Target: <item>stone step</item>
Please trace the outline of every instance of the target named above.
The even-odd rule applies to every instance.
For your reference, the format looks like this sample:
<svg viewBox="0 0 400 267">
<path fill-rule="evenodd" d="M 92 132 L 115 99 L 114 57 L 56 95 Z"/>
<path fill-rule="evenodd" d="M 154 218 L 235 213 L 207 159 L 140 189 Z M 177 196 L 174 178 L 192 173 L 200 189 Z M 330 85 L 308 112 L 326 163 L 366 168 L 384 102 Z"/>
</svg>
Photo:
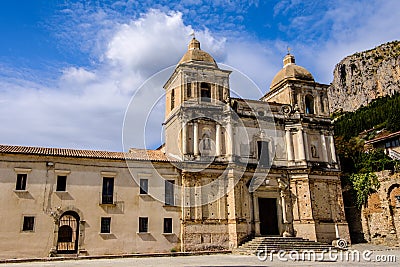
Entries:
<svg viewBox="0 0 400 267">
<path fill-rule="evenodd" d="M 329 245 L 324 243 L 318 242 L 314 242 L 310 241 L 312 242 L 302 243 L 295 243 L 287 242 L 289 243 L 284 242 L 280 242 L 268 243 L 267 242 L 261 243 L 247 243 L 240 246 L 240 247 L 253 246 L 260 246 L 281 245 L 299 246 L 316 245 L 325 245 L 323 246 Z"/>
<path fill-rule="evenodd" d="M 240 246 L 241 248 L 256 247 L 277 247 L 281 246 L 290 247 L 304 247 L 315 246 L 319 246 L 324 247 L 322 246 L 327 246 L 327 244 L 310 244 L 306 245 L 294 244 L 259 244 L 261 245 L 254 244 L 250 244 L 246 246 Z"/>
<path fill-rule="evenodd" d="M 256 254 L 258 251 L 266 249 L 269 251 L 273 250 L 277 251 L 281 250 L 288 251 L 307 251 L 312 250 L 316 253 L 336 248 L 327 243 L 317 242 L 313 241 L 299 237 L 255 237 L 255 238 L 241 245 L 233 251 L 236 253 L 245 254 Z"/>
</svg>

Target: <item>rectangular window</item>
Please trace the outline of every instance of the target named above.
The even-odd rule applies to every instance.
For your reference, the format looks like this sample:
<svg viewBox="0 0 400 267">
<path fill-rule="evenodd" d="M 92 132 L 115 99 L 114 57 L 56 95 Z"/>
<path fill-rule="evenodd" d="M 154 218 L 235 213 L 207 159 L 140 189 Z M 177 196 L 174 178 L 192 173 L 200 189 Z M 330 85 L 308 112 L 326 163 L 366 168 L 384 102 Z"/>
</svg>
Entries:
<svg viewBox="0 0 400 267">
<path fill-rule="evenodd" d="M 62 175 L 58 175 L 57 178 L 57 184 L 56 191 L 66 191 L 66 184 L 67 176 Z"/>
<path fill-rule="evenodd" d="M 21 230 L 26 231 L 33 231 L 34 229 L 34 225 L 35 217 L 31 216 L 24 216 L 23 225 L 23 229 Z"/>
<path fill-rule="evenodd" d="M 102 204 L 113 204 L 114 183 L 114 178 L 106 177 L 104 177 L 103 180 L 102 200 Z"/>
<path fill-rule="evenodd" d="M 140 179 L 140 194 L 148 194 L 148 179 Z"/>
<path fill-rule="evenodd" d="M 322 113 L 325 112 L 324 101 L 324 97 L 321 93 L 320 98 L 321 111 Z"/>
<path fill-rule="evenodd" d="M 111 218 L 109 217 L 102 217 L 101 220 L 101 233 L 111 233 L 111 226 L 110 228 L 111 222 Z"/>
<path fill-rule="evenodd" d="M 224 91 L 224 87 L 220 85 L 218 85 L 218 87 L 219 97 L 220 101 L 224 101 L 224 93 L 223 95 Z"/>
<path fill-rule="evenodd" d="M 146 217 L 139 217 L 139 232 L 142 233 L 147 233 L 148 231 L 148 218 Z"/>
<path fill-rule="evenodd" d="M 164 233 L 172 233 L 172 218 L 164 218 Z"/>
<path fill-rule="evenodd" d="M 268 166 L 270 165 L 269 160 L 269 142 L 265 141 L 257 141 L 257 144 L 258 154 L 257 154 L 259 162 L 261 166 Z"/>
<path fill-rule="evenodd" d="M 175 106 L 174 103 L 175 105 L 175 93 L 174 89 L 172 89 L 171 94 L 171 110 L 173 110 Z"/>
<path fill-rule="evenodd" d="M 192 84 L 191 83 L 187 83 L 186 86 L 187 96 L 189 99 L 192 95 L 191 90 L 192 92 Z"/>
<path fill-rule="evenodd" d="M 165 205 L 174 205 L 174 185 L 175 181 L 173 180 L 166 180 L 165 183 Z"/>
<path fill-rule="evenodd" d="M 26 190 L 26 184 L 27 178 L 27 174 L 17 174 L 16 190 Z"/>
</svg>

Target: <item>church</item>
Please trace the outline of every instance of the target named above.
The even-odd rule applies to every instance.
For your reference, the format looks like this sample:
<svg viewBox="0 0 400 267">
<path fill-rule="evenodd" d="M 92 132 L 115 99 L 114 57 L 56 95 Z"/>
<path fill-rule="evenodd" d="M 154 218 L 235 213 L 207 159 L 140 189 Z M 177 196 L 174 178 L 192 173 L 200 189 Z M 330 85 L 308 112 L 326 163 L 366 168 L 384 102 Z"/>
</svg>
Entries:
<svg viewBox="0 0 400 267">
<path fill-rule="evenodd" d="M 62 256 L 67 254 L 78 255 L 104 255 L 180 251 L 233 250 L 245 241 L 257 236 L 303 237 L 310 240 L 330 243 L 339 238 L 350 241 L 348 227 L 345 217 L 340 180 L 340 169 L 336 155 L 326 85 L 317 83 L 310 72 L 295 63 L 295 57 L 289 53 L 283 58 L 283 67 L 272 80 L 269 91 L 260 99 L 244 99 L 232 97 L 230 89 L 230 71 L 219 68 L 213 57 L 201 49 L 199 40 L 192 38 L 188 48 L 164 86 L 166 96 L 164 125 L 165 142 L 159 149 L 151 150 L 133 148 L 126 152 L 117 152 L 0 145 L 0 193 L 1 203 L 0 258 Z"/>
</svg>

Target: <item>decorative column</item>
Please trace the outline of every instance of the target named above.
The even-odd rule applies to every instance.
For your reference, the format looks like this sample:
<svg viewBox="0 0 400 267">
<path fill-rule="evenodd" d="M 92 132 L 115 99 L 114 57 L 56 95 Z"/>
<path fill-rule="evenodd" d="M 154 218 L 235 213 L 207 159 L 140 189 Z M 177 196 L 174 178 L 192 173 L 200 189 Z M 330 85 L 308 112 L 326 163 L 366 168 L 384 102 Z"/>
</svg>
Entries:
<svg viewBox="0 0 400 267">
<path fill-rule="evenodd" d="M 229 243 L 229 249 L 237 248 L 238 244 L 237 225 L 236 209 L 237 211 L 236 200 L 237 196 L 236 195 L 236 189 L 235 191 L 236 181 L 234 172 L 232 169 L 228 171 L 227 178 L 228 186 L 227 188 L 228 190 L 226 198 L 227 200 L 228 223 Z"/>
<path fill-rule="evenodd" d="M 280 193 L 281 200 L 282 212 L 283 223 L 285 224 L 289 222 L 287 220 L 286 207 L 285 194 L 283 190 L 281 190 Z"/>
<path fill-rule="evenodd" d="M 216 139 L 215 143 L 216 149 L 215 147 L 216 151 L 215 154 L 216 156 L 220 156 L 221 154 L 221 128 L 220 124 L 217 123 L 216 126 Z"/>
<path fill-rule="evenodd" d="M 326 145 L 325 136 L 323 132 L 321 132 L 321 142 L 322 158 L 323 162 L 328 162 L 328 156 L 327 152 L 328 153 Z"/>
<path fill-rule="evenodd" d="M 201 186 L 202 188 L 201 181 L 201 177 L 196 177 L 194 193 L 195 194 L 194 198 L 195 204 L 194 210 L 195 208 L 195 220 L 202 220 L 202 202 L 201 204 L 202 197 Z"/>
<path fill-rule="evenodd" d="M 226 136 L 226 143 L 225 141 L 227 152 L 227 156 L 229 161 L 232 161 L 233 151 L 233 130 L 232 125 L 230 121 L 228 121 L 227 126 L 227 130 L 228 134 Z"/>
<path fill-rule="evenodd" d="M 188 175 L 184 170 L 182 173 L 182 183 L 181 192 L 182 196 L 181 198 L 182 204 L 181 202 L 182 208 L 182 221 L 190 220 L 191 218 L 191 212 L 190 210 L 192 205 L 191 200 L 191 190 L 190 181 Z"/>
<path fill-rule="evenodd" d="M 260 225 L 259 212 L 259 208 L 257 192 L 253 192 L 253 216 L 255 231 L 255 236 L 259 236 L 261 235 L 260 230 Z"/>
<path fill-rule="evenodd" d="M 309 149 L 308 142 L 307 134 L 304 130 L 303 133 L 304 146 L 305 152 L 305 159 L 308 160 L 310 159 L 309 153 Z"/>
<path fill-rule="evenodd" d="M 194 155 L 196 158 L 199 154 L 199 148 L 198 131 L 198 122 L 194 122 L 193 125 L 193 147 L 194 145 L 193 149 Z"/>
<path fill-rule="evenodd" d="M 282 211 L 283 229 L 284 227 L 283 235 L 284 237 L 288 237 L 292 236 L 292 232 L 290 227 L 290 223 L 287 218 L 287 210 L 286 199 L 287 195 L 286 192 L 288 188 L 288 186 L 285 182 L 280 179 L 278 179 L 278 186 L 279 184 L 281 203 Z"/>
<path fill-rule="evenodd" d="M 186 246 L 186 221 L 189 221 L 191 218 L 191 207 L 190 198 L 191 194 L 190 189 L 190 185 L 189 178 L 185 170 L 182 173 L 182 183 L 181 192 L 182 196 L 181 201 L 181 219 L 180 235 L 181 243 L 181 251 L 184 252 L 186 251 L 185 244 Z"/>
<path fill-rule="evenodd" d="M 298 132 L 298 148 L 299 160 L 304 161 L 305 159 L 305 150 L 303 137 L 303 133 L 302 129 L 299 129 Z"/>
<path fill-rule="evenodd" d="M 187 127 L 185 122 L 183 120 L 182 123 L 182 136 L 181 141 L 182 153 L 183 159 L 184 157 L 187 153 Z"/>
<path fill-rule="evenodd" d="M 233 151 L 235 151 L 237 156 L 241 157 L 241 151 L 240 147 L 242 143 L 243 139 L 241 133 L 242 129 L 239 127 L 235 127 L 233 130 L 235 137 L 234 147 Z"/>
<path fill-rule="evenodd" d="M 288 157 L 288 161 L 293 161 L 294 159 L 293 151 L 292 140 L 291 133 L 289 129 L 286 129 L 285 131 L 286 147 Z"/>
<path fill-rule="evenodd" d="M 334 138 L 331 134 L 329 137 L 328 135 L 330 146 L 331 158 L 333 163 L 337 163 L 336 153 L 335 148 Z"/>
</svg>

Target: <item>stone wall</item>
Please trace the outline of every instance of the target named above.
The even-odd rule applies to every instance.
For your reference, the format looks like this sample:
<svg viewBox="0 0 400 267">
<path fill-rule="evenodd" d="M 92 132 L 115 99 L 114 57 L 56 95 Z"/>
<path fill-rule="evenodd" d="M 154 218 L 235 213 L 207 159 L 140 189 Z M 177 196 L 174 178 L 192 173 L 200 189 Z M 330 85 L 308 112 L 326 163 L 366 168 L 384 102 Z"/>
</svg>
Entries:
<svg viewBox="0 0 400 267">
<path fill-rule="evenodd" d="M 365 240 L 374 243 L 392 245 L 400 244 L 400 201 L 396 197 L 400 198 L 400 173 L 395 173 L 393 174 L 388 171 L 384 171 L 376 173 L 380 182 L 380 188 L 374 193 L 369 196 L 368 202 L 361 212 L 362 228 Z"/>
</svg>

